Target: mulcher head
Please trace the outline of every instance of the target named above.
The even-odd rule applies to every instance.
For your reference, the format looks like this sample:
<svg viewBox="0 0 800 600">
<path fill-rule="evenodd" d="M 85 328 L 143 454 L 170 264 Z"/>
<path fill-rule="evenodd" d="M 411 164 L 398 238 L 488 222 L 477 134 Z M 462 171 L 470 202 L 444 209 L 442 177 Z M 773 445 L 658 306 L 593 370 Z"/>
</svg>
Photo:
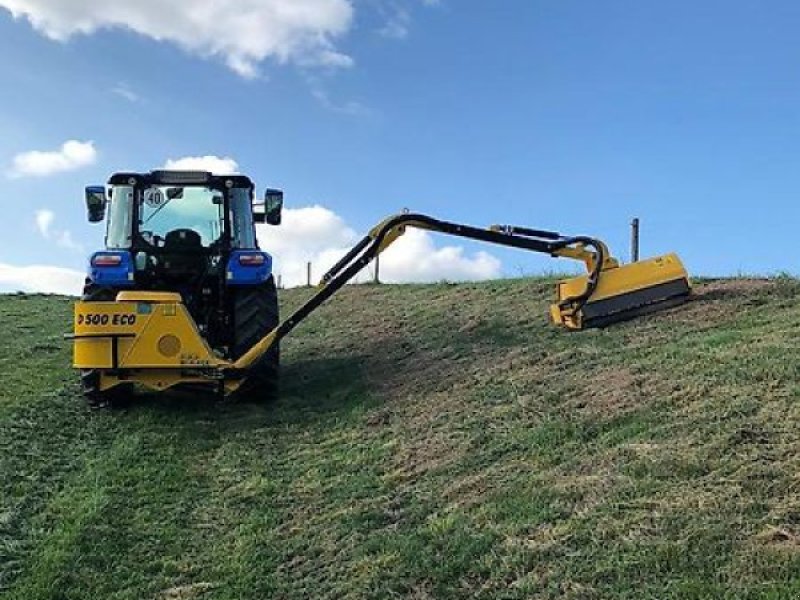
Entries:
<svg viewBox="0 0 800 600">
<path fill-rule="evenodd" d="M 551 307 L 551 316 L 555 323 L 576 330 L 594 327 L 602 327 L 613 323 L 681 304 L 687 299 L 690 293 L 690 286 L 687 272 L 676 254 L 667 255 L 621 266 L 615 266 L 600 271 L 596 276 L 593 292 L 586 298 L 586 290 L 592 288 L 591 275 L 586 275 L 562 281 L 557 284 L 557 300 Z"/>
</svg>

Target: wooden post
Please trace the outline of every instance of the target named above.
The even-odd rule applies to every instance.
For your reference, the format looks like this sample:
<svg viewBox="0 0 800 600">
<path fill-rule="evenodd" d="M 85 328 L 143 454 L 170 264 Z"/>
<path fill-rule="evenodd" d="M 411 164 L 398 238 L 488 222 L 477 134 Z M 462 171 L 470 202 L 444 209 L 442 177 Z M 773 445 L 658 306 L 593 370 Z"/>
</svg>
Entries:
<svg viewBox="0 0 800 600">
<path fill-rule="evenodd" d="M 639 260 L 640 230 L 640 222 L 639 218 L 634 218 L 631 223 L 631 262 L 638 262 Z"/>
<path fill-rule="evenodd" d="M 376 256 L 374 260 L 374 284 L 380 284 L 379 273 L 379 263 L 380 261 L 379 256 L 381 255 L 376 255 Z"/>
<path fill-rule="evenodd" d="M 312 284 L 311 280 L 312 276 L 312 264 L 309 260 L 309 262 L 307 262 L 307 287 L 311 287 Z"/>
<path fill-rule="evenodd" d="M 277 287 L 278 289 L 282 289 L 282 276 L 280 273 L 277 277 Z"/>
</svg>

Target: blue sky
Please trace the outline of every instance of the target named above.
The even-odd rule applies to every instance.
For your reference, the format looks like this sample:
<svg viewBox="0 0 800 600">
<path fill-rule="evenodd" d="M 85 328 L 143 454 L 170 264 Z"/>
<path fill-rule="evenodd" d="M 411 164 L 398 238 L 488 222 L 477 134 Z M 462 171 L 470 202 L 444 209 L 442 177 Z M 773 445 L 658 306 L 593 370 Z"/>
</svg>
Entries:
<svg viewBox="0 0 800 600">
<path fill-rule="evenodd" d="M 82 200 L 83 185 L 103 182 L 113 170 L 152 168 L 185 156 L 228 156 L 262 185 L 283 187 L 289 207 L 323 206 L 336 226 L 360 233 L 387 214 L 404 207 L 476 225 L 503 222 L 598 236 L 626 260 L 628 224 L 634 215 L 642 218 L 643 255 L 677 250 L 693 274 L 798 272 L 792 246 L 798 214 L 800 122 L 800 4 L 791 1 L 519 0 L 405 0 L 264 0 L 264 5 L 305 4 L 329 18 L 289 26 L 266 16 L 248 36 L 254 46 L 215 51 L 214 40 L 237 36 L 212 28 L 207 46 L 189 41 L 198 22 L 159 29 L 157 8 L 126 29 L 102 14 L 88 34 L 70 30 L 100 2 L 85 0 L 84 13 L 45 9 L 58 0 L 0 0 L 0 191 L 4 214 L 0 263 L 7 268 L 50 265 L 81 271 L 88 252 L 102 244 L 102 228 L 86 224 Z M 11 177 L 15 156 L 32 150 L 56 151 L 68 140 L 92 141 L 96 156 L 90 165 L 45 176 Z M 460 245 L 467 264 L 482 249 L 499 260 L 504 275 L 564 269 L 563 262 L 436 237 L 437 247 Z M 52 212 L 45 237 L 36 223 L 36 212 Z M 283 245 L 291 244 L 292 230 L 280 232 Z M 341 235 L 326 252 L 347 245 Z M 0 290 L 20 287 L 7 277 Z M 254 5 L 256 0 L 233 0 L 227 4 Z"/>
</svg>

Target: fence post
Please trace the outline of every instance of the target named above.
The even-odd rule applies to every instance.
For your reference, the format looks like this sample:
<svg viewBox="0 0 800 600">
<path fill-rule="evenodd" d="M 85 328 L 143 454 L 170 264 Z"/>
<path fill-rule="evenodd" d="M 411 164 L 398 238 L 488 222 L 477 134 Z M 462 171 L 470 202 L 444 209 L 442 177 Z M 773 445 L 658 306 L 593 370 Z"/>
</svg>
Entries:
<svg viewBox="0 0 800 600">
<path fill-rule="evenodd" d="M 373 283 L 376 284 L 380 284 L 379 273 L 380 255 L 376 255 L 374 261 L 374 279 Z"/>
<path fill-rule="evenodd" d="M 312 272 L 312 264 L 309 260 L 309 262 L 307 262 L 307 287 L 311 287 L 312 283 L 311 284 Z"/>
<path fill-rule="evenodd" d="M 280 273 L 277 277 L 277 287 L 278 289 L 282 289 L 282 276 Z"/>
<path fill-rule="evenodd" d="M 640 222 L 639 218 L 634 218 L 631 223 L 631 262 L 638 262 L 639 260 L 640 230 Z"/>
</svg>

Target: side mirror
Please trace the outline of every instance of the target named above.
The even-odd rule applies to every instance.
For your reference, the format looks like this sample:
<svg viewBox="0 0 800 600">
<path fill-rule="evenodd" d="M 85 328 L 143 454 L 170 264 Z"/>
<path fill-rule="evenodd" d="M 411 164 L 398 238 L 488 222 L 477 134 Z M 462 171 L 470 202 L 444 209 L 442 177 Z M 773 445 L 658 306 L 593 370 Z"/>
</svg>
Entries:
<svg viewBox="0 0 800 600">
<path fill-rule="evenodd" d="M 283 205 L 283 190 L 267 189 L 265 192 L 265 220 L 268 225 L 280 225 Z"/>
<path fill-rule="evenodd" d="M 87 218 L 90 223 L 95 223 L 103 221 L 105 217 L 106 208 L 107 204 L 105 186 L 89 186 L 85 188 L 85 198 L 87 210 Z"/>
</svg>

